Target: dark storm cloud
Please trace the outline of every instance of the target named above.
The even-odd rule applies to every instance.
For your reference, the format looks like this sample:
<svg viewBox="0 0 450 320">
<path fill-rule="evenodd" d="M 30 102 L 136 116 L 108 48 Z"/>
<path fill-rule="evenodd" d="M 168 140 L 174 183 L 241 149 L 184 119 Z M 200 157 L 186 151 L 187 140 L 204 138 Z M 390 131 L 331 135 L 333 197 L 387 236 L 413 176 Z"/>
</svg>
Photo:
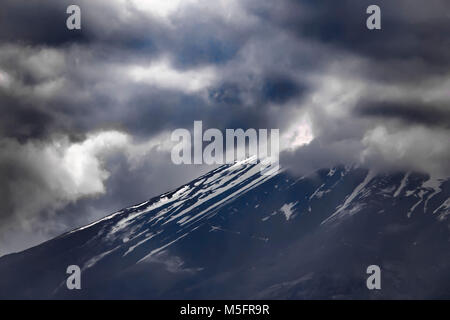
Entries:
<svg viewBox="0 0 450 320">
<path fill-rule="evenodd" d="M 0 131 L 2 136 L 7 137 L 14 137 L 22 141 L 27 140 L 30 136 L 35 137 L 41 137 L 45 136 L 47 132 L 47 128 L 54 127 L 50 125 L 54 122 L 53 115 L 37 109 L 22 101 L 18 101 L 10 96 L 6 93 L 0 91 L 0 102 L 2 105 L 2 116 L 0 119 Z"/>
<path fill-rule="evenodd" d="M 199 11 L 203 21 L 197 22 L 198 10 L 188 10 L 173 17 L 171 27 L 156 17 L 146 15 L 130 6 L 127 13 L 116 2 L 102 1 L 95 2 L 89 1 L 19 1 L 6 1 L 3 6 L 8 18 L 1 20 L 0 39 L 3 43 L 16 46 L 9 55 L 0 60 L 0 67 L 13 75 L 17 83 L 24 87 L 21 97 L 14 96 L 10 89 L 1 93 L 0 103 L 7 108 L 8 118 L 3 119 L 4 124 L 1 128 L 2 135 L 22 139 L 42 139 L 56 132 L 72 135 L 76 135 L 108 124 L 117 125 L 131 132 L 153 133 L 164 128 L 175 127 L 185 124 L 186 115 L 204 114 L 206 104 L 195 95 L 148 88 L 140 89 L 117 79 L 117 75 L 110 75 L 110 79 L 104 77 L 114 65 L 137 63 L 141 64 L 150 63 L 160 55 L 169 55 L 176 69 L 181 71 L 206 64 L 223 64 L 233 58 L 249 36 L 249 30 L 241 30 L 204 10 Z M 65 59 L 63 67 L 59 74 L 43 76 L 36 71 L 37 67 L 30 68 L 28 60 L 39 51 L 48 48 L 55 49 Z M 82 30 L 70 31 L 65 27 L 66 9 L 69 4 L 79 4 L 82 8 Z M 55 80 L 64 81 L 64 88 L 44 99 L 33 94 L 38 86 Z M 118 102 L 115 93 L 117 86 L 120 93 L 128 96 Z M 99 81 L 106 83 L 103 90 L 97 88 Z M 19 54 L 26 47 L 29 54 Z M 124 18 L 128 14 L 133 18 Z"/>
<path fill-rule="evenodd" d="M 115 1 L 90 1 L 78 0 L 74 1 L 64 0 L 60 1 L 48 0 L 4 0 L 2 4 L 2 9 L 0 17 L 0 42 L 18 43 L 27 45 L 63 47 L 77 43 L 81 45 L 96 45 L 99 53 L 104 50 L 108 52 L 120 49 L 134 56 L 140 56 L 147 59 L 161 52 L 170 52 L 174 55 L 178 68 L 207 63 L 219 63 L 228 61 L 235 55 L 245 36 L 245 32 L 237 33 L 238 30 L 231 30 L 232 26 L 214 17 L 205 14 L 201 21 L 196 20 L 199 11 L 187 11 L 183 14 L 173 18 L 173 24 L 180 27 L 174 32 L 157 17 L 146 15 L 131 6 L 119 6 Z M 82 30 L 69 30 L 65 27 L 68 16 L 66 12 L 67 7 L 73 4 L 82 7 Z M 125 18 L 127 13 L 133 18 Z"/>
<path fill-rule="evenodd" d="M 424 103 L 419 103 L 415 101 L 405 101 L 397 102 L 390 101 L 386 102 L 370 102 L 361 104 L 355 111 L 357 115 L 364 117 L 371 117 L 385 119 L 394 119 L 399 120 L 405 123 L 414 124 L 419 124 L 429 126 L 440 126 L 447 129 L 450 129 L 450 105 L 437 106 Z"/>
<path fill-rule="evenodd" d="M 71 42 L 86 41 L 86 34 L 82 31 L 71 32 L 65 28 L 60 28 L 66 24 L 67 15 L 64 14 L 67 8 L 73 2 L 69 1 L 29 0 L 2 0 L 0 15 L 0 42 L 13 42 L 24 43 L 34 45 L 63 45 Z"/>
<path fill-rule="evenodd" d="M 302 88 L 294 81 L 288 77 L 281 75 L 272 75 L 264 80 L 264 84 L 262 90 L 262 95 L 263 99 L 273 102 L 283 104 L 290 99 L 299 95 L 304 91 L 306 91 L 306 88 Z"/>
<path fill-rule="evenodd" d="M 237 106 L 242 109 L 243 105 L 250 108 L 260 108 L 259 113 L 265 113 L 264 109 L 273 104 L 282 106 L 291 100 L 300 100 L 306 95 L 311 92 L 311 88 L 305 82 L 297 81 L 289 74 L 272 73 L 269 69 L 266 75 L 260 75 L 256 81 L 226 82 L 209 89 L 208 92 L 211 103 L 214 103 L 224 107 L 228 106 Z M 245 96 L 252 96 L 250 103 L 246 101 Z M 234 116 L 238 116 L 237 111 Z"/>
<path fill-rule="evenodd" d="M 421 1 L 347 1 L 293 1 L 287 0 L 281 5 L 268 4 L 260 6 L 253 2 L 252 11 L 293 35 L 300 41 L 307 40 L 324 45 L 329 61 L 337 60 L 348 55 L 353 58 L 354 65 L 343 60 L 335 75 L 347 92 L 354 92 L 356 99 L 323 112 L 321 106 L 315 105 L 309 109 L 317 136 L 311 144 L 294 151 L 287 151 L 282 158 L 284 163 L 302 172 L 333 164 L 359 163 L 363 160 L 368 164 L 379 167 L 394 166 L 417 170 L 428 170 L 445 174 L 450 173 L 450 165 L 443 159 L 448 159 L 450 145 L 446 136 L 450 125 L 447 100 L 444 93 L 450 70 L 450 39 L 447 35 L 450 31 L 450 6 L 447 1 L 435 0 L 425 3 Z M 369 31 L 366 27 L 367 7 L 374 4 L 379 5 L 381 9 L 382 30 Z M 350 73 L 364 86 L 361 90 L 345 85 Z M 347 118 L 345 126 L 336 128 L 335 124 L 343 112 Z M 339 94 L 328 102 L 332 104 L 341 99 Z M 325 91 L 324 96 L 330 94 Z"/>
<path fill-rule="evenodd" d="M 315 1 L 284 0 L 281 7 L 274 8 L 270 6 L 265 10 L 255 9 L 257 13 L 296 35 L 300 38 L 308 38 L 334 47 L 340 50 L 345 50 L 371 60 L 374 65 L 366 71 L 367 75 L 378 78 L 382 81 L 391 80 L 411 81 L 419 79 L 425 75 L 442 74 L 450 68 L 450 53 L 448 49 L 450 42 L 448 35 L 450 31 L 450 6 L 446 0 L 435 0 L 427 1 L 426 6 L 422 0 L 408 0 L 392 1 L 382 0 L 374 2 L 369 0 L 355 1 L 351 0 L 335 1 L 331 0 Z M 382 22 L 382 29 L 375 31 L 367 30 L 366 25 L 366 9 L 374 3 L 381 8 Z"/>
</svg>

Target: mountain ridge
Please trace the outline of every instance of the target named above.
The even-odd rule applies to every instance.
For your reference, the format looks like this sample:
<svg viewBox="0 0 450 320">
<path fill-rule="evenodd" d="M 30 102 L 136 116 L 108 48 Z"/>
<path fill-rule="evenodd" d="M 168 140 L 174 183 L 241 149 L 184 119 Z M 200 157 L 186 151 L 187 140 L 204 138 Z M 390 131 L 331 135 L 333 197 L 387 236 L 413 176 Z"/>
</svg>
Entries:
<svg viewBox="0 0 450 320">
<path fill-rule="evenodd" d="M 272 176 L 261 176 L 259 164 L 242 162 L 237 164 L 222 166 L 180 187 L 144 202 L 118 211 L 88 225 L 71 231 L 33 248 L 0 258 L 0 272 L 9 276 L 0 281 L 0 297 L 75 299 L 80 298 L 201 298 L 285 298 L 292 299 L 315 298 L 387 298 L 446 297 L 450 295 L 447 286 L 436 282 L 436 288 L 427 284 L 410 285 L 411 279 L 428 279 L 431 284 L 437 275 L 448 274 L 450 257 L 447 252 L 450 237 L 447 222 L 450 182 L 448 178 L 439 180 L 417 173 L 376 174 L 371 170 L 351 166 L 320 170 L 309 176 L 296 177 L 283 170 Z M 382 291 L 370 291 L 365 287 L 366 266 L 378 263 L 385 274 Z M 82 271 L 82 290 L 65 289 L 66 266 L 78 264 Z M 432 244 L 435 251 L 438 272 L 427 274 L 435 265 L 427 264 L 425 257 L 429 257 Z"/>
</svg>

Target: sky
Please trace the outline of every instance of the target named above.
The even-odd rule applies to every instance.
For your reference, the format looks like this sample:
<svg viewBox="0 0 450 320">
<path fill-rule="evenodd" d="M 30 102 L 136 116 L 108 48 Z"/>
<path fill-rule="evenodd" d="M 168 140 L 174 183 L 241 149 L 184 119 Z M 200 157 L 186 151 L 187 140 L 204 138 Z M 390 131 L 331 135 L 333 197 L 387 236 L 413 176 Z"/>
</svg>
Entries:
<svg viewBox="0 0 450 320">
<path fill-rule="evenodd" d="M 206 165 L 176 165 L 171 162 L 171 132 L 178 128 L 192 129 L 194 120 L 201 120 L 205 128 L 280 129 L 281 165 L 298 175 L 337 165 L 356 164 L 380 170 L 416 170 L 435 176 L 450 176 L 450 3 L 446 0 L 340 0 L 285 0 L 269 1 L 247 0 L 0 0 L 0 255 L 24 249 L 119 210 L 175 188 L 212 169 Z M 66 9 L 71 3 L 81 7 L 81 30 L 68 30 Z M 367 30 L 367 7 L 373 3 L 381 8 L 381 30 Z"/>
</svg>

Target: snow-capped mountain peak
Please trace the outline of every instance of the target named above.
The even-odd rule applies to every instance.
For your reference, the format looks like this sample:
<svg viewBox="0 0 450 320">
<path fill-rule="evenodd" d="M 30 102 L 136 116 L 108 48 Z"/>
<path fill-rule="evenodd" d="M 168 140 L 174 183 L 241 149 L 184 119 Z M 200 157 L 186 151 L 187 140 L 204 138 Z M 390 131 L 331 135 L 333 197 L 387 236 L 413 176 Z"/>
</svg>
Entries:
<svg viewBox="0 0 450 320">
<path fill-rule="evenodd" d="M 9 276 L 0 280 L 1 296 L 51 298 L 258 298 L 328 298 L 337 296 L 350 297 L 369 295 L 361 281 L 367 266 L 376 263 L 385 267 L 393 282 L 385 285 L 382 297 L 444 296 L 448 287 L 442 283 L 431 289 L 412 284 L 410 277 L 433 278 L 436 274 L 426 274 L 433 266 L 423 265 L 424 257 L 441 261 L 439 272 L 444 273 L 450 265 L 447 255 L 450 236 L 448 226 L 450 179 L 438 179 L 411 172 L 386 175 L 355 167 L 339 167 L 322 170 L 301 178 L 293 176 L 288 169 L 272 175 L 261 175 L 261 163 L 242 161 L 233 165 L 222 166 L 174 190 L 109 215 L 104 218 L 25 251 L 0 258 L 0 272 Z M 77 264 L 83 272 L 83 291 L 70 291 L 65 287 L 66 267 Z M 433 258 L 427 250 L 428 245 L 434 245 Z M 413 264 L 416 258 L 422 263 Z"/>
</svg>

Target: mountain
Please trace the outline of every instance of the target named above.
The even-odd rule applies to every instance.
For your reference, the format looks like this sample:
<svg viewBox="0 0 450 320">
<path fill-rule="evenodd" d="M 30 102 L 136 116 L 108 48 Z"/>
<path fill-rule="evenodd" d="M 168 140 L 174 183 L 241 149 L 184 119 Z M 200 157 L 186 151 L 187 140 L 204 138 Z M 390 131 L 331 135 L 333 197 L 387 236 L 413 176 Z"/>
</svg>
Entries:
<svg viewBox="0 0 450 320">
<path fill-rule="evenodd" d="M 450 206 L 450 179 L 437 179 L 417 173 L 378 174 L 363 168 L 351 166 L 320 170 L 308 176 L 296 177 L 284 169 L 271 176 L 260 175 L 260 164 L 243 161 L 232 165 L 222 166 L 177 189 L 137 205 L 119 211 L 91 224 L 67 233 L 30 249 L 0 258 L 0 298 L 87 299 L 117 298 L 179 299 L 357 299 L 450 298 L 450 232 L 449 228 Z M 81 290 L 68 290 L 66 285 L 68 265 L 78 265 L 81 269 Z M 366 281 L 369 276 L 366 272 L 369 265 L 378 265 L 381 270 L 381 290 L 367 290 Z"/>
</svg>

